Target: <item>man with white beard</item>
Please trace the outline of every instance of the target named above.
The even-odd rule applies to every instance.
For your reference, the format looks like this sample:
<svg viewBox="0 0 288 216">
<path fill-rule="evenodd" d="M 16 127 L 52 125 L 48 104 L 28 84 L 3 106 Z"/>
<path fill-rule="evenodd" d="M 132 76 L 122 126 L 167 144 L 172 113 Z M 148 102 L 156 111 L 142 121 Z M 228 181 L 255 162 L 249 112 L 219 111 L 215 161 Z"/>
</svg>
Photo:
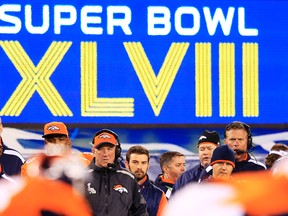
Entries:
<svg viewBox="0 0 288 216">
<path fill-rule="evenodd" d="M 62 122 L 51 122 L 44 125 L 44 135 L 42 136 L 44 139 L 44 146 L 45 154 L 49 156 L 57 156 L 70 157 L 71 155 L 76 156 L 74 155 L 78 156 L 80 161 L 86 166 L 88 166 L 90 162 L 83 154 L 84 153 L 79 152 L 76 150 L 72 149 L 72 142 L 69 136 L 68 131 L 66 125 Z M 39 162 L 38 158 L 42 155 L 37 155 L 27 160 L 27 161 L 21 168 L 21 176 L 33 175 L 33 174 Z"/>
</svg>

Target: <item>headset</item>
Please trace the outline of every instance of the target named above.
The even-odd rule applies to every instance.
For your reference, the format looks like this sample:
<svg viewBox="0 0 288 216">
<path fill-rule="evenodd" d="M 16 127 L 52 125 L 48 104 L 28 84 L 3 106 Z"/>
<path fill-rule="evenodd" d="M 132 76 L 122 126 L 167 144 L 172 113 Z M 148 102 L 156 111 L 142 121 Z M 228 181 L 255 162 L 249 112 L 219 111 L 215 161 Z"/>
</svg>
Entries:
<svg viewBox="0 0 288 216">
<path fill-rule="evenodd" d="M 251 149 L 253 147 L 252 136 L 251 130 L 249 125 L 245 123 L 238 121 L 233 121 L 232 123 L 228 124 L 225 128 L 224 134 L 224 138 L 226 138 L 226 133 L 227 129 L 231 128 L 231 126 L 235 124 L 239 124 L 243 126 L 248 135 L 247 150 Z"/>
<path fill-rule="evenodd" d="M 118 161 L 118 158 L 121 158 L 121 152 L 122 150 L 120 141 L 117 134 L 111 130 L 107 129 L 103 129 L 95 133 L 94 137 L 93 138 L 92 142 L 94 145 L 94 138 L 100 134 L 104 132 L 106 132 L 114 136 L 117 142 L 115 149 L 115 162 Z"/>
</svg>

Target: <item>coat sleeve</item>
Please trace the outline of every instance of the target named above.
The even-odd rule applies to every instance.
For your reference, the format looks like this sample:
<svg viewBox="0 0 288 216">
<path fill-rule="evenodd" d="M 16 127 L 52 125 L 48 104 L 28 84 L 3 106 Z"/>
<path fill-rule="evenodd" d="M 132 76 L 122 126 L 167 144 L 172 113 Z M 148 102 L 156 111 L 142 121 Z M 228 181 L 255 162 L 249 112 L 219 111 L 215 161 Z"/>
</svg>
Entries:
<svg viewBox="0 0 288 216">
<path fill-rule="evenodd" d="M 184 181 L 185 177 L 186 174 L 184 172 L 176 181 L 173 187 L 172 191 L 172 195 L 176 193 L 175 192 L 179 190 L 185 183 Z"/>
<path fill-rule="evenodd" d="M 167 199 L 163 191 L 162 195 L 161 200 L 160 200 L 158 209 L 157 216 L 163 216 L 164 214 L 165 209 L 168 203 Z"/>
<path fill-rule="evenodd" d="M 147 209 L 146 201 L 145 200 L 141 194 L 139 186 L 135 180 L 133 183 L 133 204 L 130 209 L 131 215 L 138 216 L 148 216 Z"/>
</svg>

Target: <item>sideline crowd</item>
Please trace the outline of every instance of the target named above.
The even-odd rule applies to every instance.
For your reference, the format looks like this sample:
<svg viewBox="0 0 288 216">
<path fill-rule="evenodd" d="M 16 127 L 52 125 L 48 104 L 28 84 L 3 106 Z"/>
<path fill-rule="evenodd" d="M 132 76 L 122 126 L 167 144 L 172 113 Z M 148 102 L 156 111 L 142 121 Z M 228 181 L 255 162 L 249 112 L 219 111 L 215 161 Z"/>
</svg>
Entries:
<svg viewBox="0 0 288 216">
<path fill-rule="evenodd" d="M 199 158 L 199 163 L 190 169 L 186 170 L 185 155 L 176 151 L 170 151 L 163 153 L 160 157 L 160 165 L 161 171 L 156 179 L 150 179 L 148 173 L 150 162 L 150 155 L 145 146 L 137 145 L 133 146 L 127 151 L 125 160 L 122 156 L 121 139 L 113 130 L 105 129 L 97 131 L 91 139 L 92 147 L 90 152 L 81 152 L 73 148 L 73 144 L 66 126 L 63 122 L 50 122 L 44 125 L 43 133 L 44 147 L 44 153 L 38 154 L 25 160 L 19 151 L 10 148 L 1 135 L 3 128 L 2 122 L 0 117 L 0 216 L 21 215 L 50 216 L 63 215 L 72 216 L 76 215 L 123 216 L 135 215 L 139 216 L 210 215 L 232 216 L 257 215 L 288 215 L 288 148 L 286 144 L 280 143 L 275 144 L 265 159 L 264 163 L 258 162 L 252 152 L 254 147 L 251 127 L 243 122 L 235 121 L 228 124 L 224 130 L 224 139 L 222 144 L 219 134 L 214 131 L 205 130 L 199 136 L 197 146 Z"/>
</svg>

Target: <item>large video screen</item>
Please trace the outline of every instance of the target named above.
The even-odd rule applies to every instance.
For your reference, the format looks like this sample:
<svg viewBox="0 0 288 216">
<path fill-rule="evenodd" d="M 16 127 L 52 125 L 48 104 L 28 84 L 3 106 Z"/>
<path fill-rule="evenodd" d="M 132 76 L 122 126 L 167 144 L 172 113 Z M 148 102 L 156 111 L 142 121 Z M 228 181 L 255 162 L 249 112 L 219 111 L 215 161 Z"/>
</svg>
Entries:
<svg viewBox="0 0 288 216">
<path fill-rule="evenodd" d="M 235 119 L 248 123 L 261 124 L 284 124 L 288 122 L 288 84 L 288 24 L 288 1 L 266 0 L 239 0 L 213 1 L 201 0 L 189 1 L 185 0 L 169 1 L 136 0 L 132 1 L 117 0 L 83 1 L 3 0 L 0 4 L 0 116 L 4 117 L 6 123 L 42 123 L 55 119 L 68 123 L 167 124 L 223 124 Z"/>
</svg>

